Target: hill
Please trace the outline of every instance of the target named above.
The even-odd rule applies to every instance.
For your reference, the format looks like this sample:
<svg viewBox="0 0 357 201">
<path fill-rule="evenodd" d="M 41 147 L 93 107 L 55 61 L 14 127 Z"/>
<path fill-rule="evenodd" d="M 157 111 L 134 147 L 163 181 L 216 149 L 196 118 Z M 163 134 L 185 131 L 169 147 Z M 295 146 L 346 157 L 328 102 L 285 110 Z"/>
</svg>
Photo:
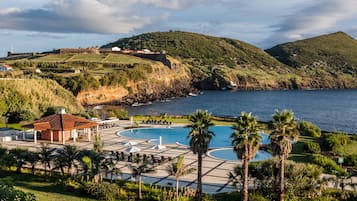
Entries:
<svg viewBox="0 0 357 201">
<path fill-rule="evenodd" d="M 177 31 L 171 31 L 169 32 L 160 32 L 146 33 L 128 38 L 123 38 L 103 46 L 104 47 L 112 47 L 117 46 L 126 49 L 149 49 L 153 51 L 162 51 L 172 56 L 186 61 L 193 65 L 197 65 L 202 66 L 222 64 L 233 68 L 239 65 L 268 66 L 270 67 L 275 66 L 279 66 L 283 65 L 262 50 L 254 46 L 242 41 L 226 38 L 214 37 L 196 33 Z"/>
<path fill-rule="evenodd" d="M 132 104 L 136 102 L 145 102 L 177 96 L 182 96 L 186 95 L 193 90 L 191 85 L 191 79 L 188 67 L 172 57 L 166 57 L 170 61 L 171 67 L 165 66 L 162 62 L 150 60 L 127 54 L 116 54 L 112 53 L 92 54 L 50 54 L 26 59 L 5 61 L 14 67 L 21 70 L 26 74 L 34 75 L 55 80 L 65 88 L 73 93 L 81 104 L 85 105 L 102 104 L 123 103 Z"/>
<path fill-rule="evenodd" d="M 73 113 L 80 113 L 84 111 L 83 107 L 79 104 L 74 96 L 68 91 L 52 80 L 36 79 L 0 79 L 0 115 L 7 113 L 10 123 L 13 118 L 18 118 L 22 120 L 32 120 L 38 117 L 50 107 L 65 107 L 68 112 Z"/>
<path fill-rule="evenodd" d="M 266 50 L 266 51 L 284 64 L 299 68 L 304 67 L 315 68 L 323 68 L 332 73 L 345 73 L 353 75 L 357 75 L 357 40 L 342 32 L 335 33 L 319 36 L 308 39 L 282 44 Z"/>
</svg>

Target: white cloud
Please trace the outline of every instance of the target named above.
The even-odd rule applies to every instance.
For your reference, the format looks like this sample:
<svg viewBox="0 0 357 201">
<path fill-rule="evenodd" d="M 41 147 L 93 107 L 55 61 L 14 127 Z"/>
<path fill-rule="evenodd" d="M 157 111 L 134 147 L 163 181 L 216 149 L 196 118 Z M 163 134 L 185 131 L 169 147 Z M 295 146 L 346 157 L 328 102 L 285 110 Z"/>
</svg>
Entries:
<svg viewBox="0 0 357 201">
<path fill-rule="evenodd" d="M 342 21 L 357 17 L 357 0 L 321 0 L 313 5 L 300 10 L 294 14 L 289 16 L 280 24 L 276 25 L 276 29 L 272 36 L 265 40 L 264 44 L 271 44 L 284 42 L 301 39 L 312 36 L 336 31 L 340 31 L 339 28 L 343 28 L 338 26 Z"/>
<path fill-rule="evenodd" d="M 43 8 L 33 9 L 26 9 L 22 10 L 18 8 L 12 8 L 0 9 L 0 14 L 1 18 L 0 25 L 0 29 L 8 29 L 47 32 L 70 33 L 128 33 L 152 23 L 161 18 L 160 14 L 153 16 L 146 16 L 136 9 L 135 2 L 127 3 L 127 1 L 121 0 L 54 0 L 47 4 Z"/>
</svg>

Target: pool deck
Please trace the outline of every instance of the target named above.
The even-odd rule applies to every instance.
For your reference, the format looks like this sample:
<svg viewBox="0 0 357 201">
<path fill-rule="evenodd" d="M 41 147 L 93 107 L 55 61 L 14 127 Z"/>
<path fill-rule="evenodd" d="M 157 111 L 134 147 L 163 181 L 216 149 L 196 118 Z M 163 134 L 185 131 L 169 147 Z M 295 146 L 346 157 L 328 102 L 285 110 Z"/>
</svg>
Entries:
<svg viewBox="0 0 357 201">
<path fill-rule="evenodd" d="M 157 157 L 165 156 L 174 158 L 180 155 L 185 155 L 184 163 L 189 165 L 194 168 L 197 168 L 197 155 L 194 155 L 186 146 L 175 144 L 165 144 L 166 148 L 160 150 L 152 149 L 153 145 L 142 139 L 132 139 L 122 136 L 118 136 L 117 133 L 124 130 L 127 127 L 131 126 L 130 121 L 119 120 L 117 127 L 106 128 L 100 130 L 101 135 L 104 142 L 104 150 L 111 151 L 125 152 L 129 148 L 123 145 L 129 141 L 134 141 L 139 143 L 135 146 L 141 149 L 140 154 L 153 155 Z M 203 184 L 203 192 L 212 194 L 215 193 L 237 191 L 230 183 L 228 177 L 228 173 L 239 163 L 234 161 L 228 161 L 216 159 L 205 155 L 203 158 L 202 180 Z M 167 173 L 166 169 L 170 162 L 156 166 L 156 173 L 145 174 L 143 178 L 144 182 L 149 184 L 168 185 L 175 185 L 175 178 L 171 176 Z M 30 150 L 37 150 L 42 145 L 40 140 L 37 144 L 27 141 L 12 141 L 3 143 L 3 146 L 7 146 L 9 148 L 22 147 L 27 148 Z M 196 188 L 196 182 L 197 174 L 196 171 L 180 178 L 180 187 Z M 119 161 L 118 166 L 124 174 L 123 174 L 122 179 L 129 180 L 131 173 L 130 166 L 131 162 Z M 74 144 L 81 149 L 92 149 L 93 145 L 93 142 L 78 141 Z M 48 145 L 51 147 L 61 147 L 64 145 L 57 143 Z M 159 125 L 146 125 L 144 126 L 157 127 L 166 127 Z M 68 141 L 67 144 L 73 144 L 73 141 Z"/>
</svg>

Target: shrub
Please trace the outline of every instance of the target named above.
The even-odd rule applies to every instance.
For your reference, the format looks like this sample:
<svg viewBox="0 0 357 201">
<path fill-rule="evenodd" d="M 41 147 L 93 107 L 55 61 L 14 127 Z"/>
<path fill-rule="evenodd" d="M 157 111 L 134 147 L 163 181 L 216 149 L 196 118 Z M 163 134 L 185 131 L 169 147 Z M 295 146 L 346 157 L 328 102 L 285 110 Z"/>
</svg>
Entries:
<svg viewBox="0 0 357 201">
<path fill-rule="evenodd" d="M 316 125 L 310 122 L 305 121 L 301 121 L 298 127 L 301 135 L 315 137 L 320 137 L 321 135 L 321 129 Z"/>
<path fill-rule="evenodd" d="M 3 201 L 35 201 L 36 199 L 35 195 L 31 193 L 26 193 L 22 191 L 16 189 L 12 186 L 6 185 L 0 183 L 0 200 Z"/>
<path fill-rule="evenodd" d="M 354 155 L 349 155 L 345 158 L 344 163 L 344 165 L 352 166 L 357 167 L 357 154 L 352 154 Z"/>
<path fill-rule="evenodd" d="M 317 143 L 313 142 L 305 142 L 304 145 L 304 150 L 310 153 L 312 153 L 319 154 L 321 150 L 320 147 L 321 146 Z"/>
<path fill-rule="evenodd" d="M 270 200 L 266 198 L 262 195 L 258 193 L 250 193 L 249 196 L 249 200 L 252 201 L 268 201 Z"/>
<path fill-rule="evenodd" d="M 334 132 L 334 133 L 326 135 L 325 140 L 328 146 L 331 150 L 332 151 L 337 154 L 341 154 L 343 147 L 344 146 L 350 143 L 351 140 L 350 139 L 348 135 L 343 133 L 338 132 Z"/>
<path fill-rule="evenodd" d="M 23 109 L 19 110 L 11 112 L 8 113 L 8 122 L 11 123 L 18 123 L 22 121 L 31 121 L 37 118 L 37 116 L 30 110 Z"/>
<path fill-rule="evenodd" d="M 313 163 L 314 163 L 324 168 L 325 172 L 330 174 L 341 173 L 343 174 L 346 173 L 335 161 L 325 156 L 318 154 L 314 154 L 313 157 Z"/>
<path fill-rule="evenodd" d="M 116 184 L 112 184 L 105 182 L 102 183 L 100 183 L 88 184 L 86 187 L 87 192 L 92 196 L 100 200 L 107 201 L 115 201 L 118 194 L 118 187 Z"/>
</svg>

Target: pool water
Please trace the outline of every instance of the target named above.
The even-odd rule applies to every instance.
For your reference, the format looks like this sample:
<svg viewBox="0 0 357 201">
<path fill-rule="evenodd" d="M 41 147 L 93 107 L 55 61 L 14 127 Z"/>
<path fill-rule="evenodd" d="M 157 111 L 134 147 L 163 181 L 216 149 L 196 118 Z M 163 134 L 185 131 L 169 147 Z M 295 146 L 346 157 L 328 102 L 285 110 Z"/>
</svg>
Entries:
<svg viewBox="0 0 357 201">
<path fill-rule="evenodd" d="M 120 133 L 120 135 L 131 138 L 144 139 L 150 140 L 151 139 L 158 139 L 161 135 L 163 144 L 172 144 L 179 143 L 188 146 L 189 140 L 187 136 L 191 128 L 179 127 L 172 127 L 170 128 L 146 128 L 134 129 L 126 130 Z M 230 135 L 234 132 L 230 126 L 214 126 L 209 129 L 215 133 L 215 137 L 213 137 L 210 144 L 210 148 L 232 147 Z M 262 137 L 262 144 L 269 144 L 270 142 L 268 135 L 261 133 Z"/>
<path fill-rule="evenodd" d="M 172 127 L 170 128 L 143 128 L 126 130 L 119 133 L 120 135 L 131 138 L 144 139 L 149 140 L 157 145 L 159 136 L 162 136 L 162 144 L 172 144 L 179 143 L 188 146 L 189 142 L 187 136 L 191 128 L 179 127 Z M 213 157 L 225 160 L 237 160 L 237 156 L 233 151 L 230 137 L 234 130 L 229 126 L 214 126 L 209 129 L 215 133 L 215 137 L 213 137 L 210 144 L 210 148 L 217 148 L 209 152 L 212 157 Z M 255 159 L 253 160 L 265 160 L 272 157 L 270 153 L 263 151 L 259 151 Z M 262 140 L 262 144 L 269 144 L 270 142 L 269 136 L 261 132 Z"/>
<path fill-rule="evenodd" d="M 234 161 L 238 160 L 237 157 L 236 153 L 233 150 L 233 148 L 224 148 L 220 149 L 216 149 L 208 152 L 208 155 L 212 157 L 221 159 L 226 160 L 234 160 Z M 273 157 L 271 153 L 264 151 L 260 150 L 256 155 L 252 161 L 257 161 L 266 160 L 272 157 Z"/>
</svg>

